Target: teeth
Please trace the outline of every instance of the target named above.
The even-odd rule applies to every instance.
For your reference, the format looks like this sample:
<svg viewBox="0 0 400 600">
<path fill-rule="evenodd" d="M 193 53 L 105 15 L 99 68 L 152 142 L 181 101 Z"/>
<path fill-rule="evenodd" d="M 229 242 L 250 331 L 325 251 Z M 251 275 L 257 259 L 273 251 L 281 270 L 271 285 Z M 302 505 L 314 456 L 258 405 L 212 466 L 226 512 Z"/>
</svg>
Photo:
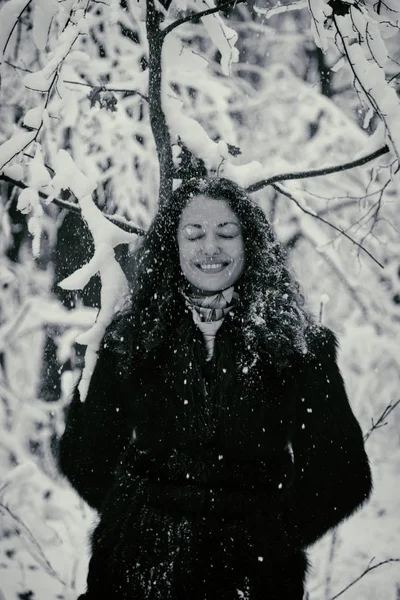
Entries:
<svg viewBox="0 0 400 600">
<path fill-rule="evenodd" d="M 219 269 L 223 267 L 225 265 L 222 263 L 215 263 L 213 264 L 209 264 L 199 265 L 199 267 L 203 270 L 210 270 L 208 271 Z"/>
</svg>

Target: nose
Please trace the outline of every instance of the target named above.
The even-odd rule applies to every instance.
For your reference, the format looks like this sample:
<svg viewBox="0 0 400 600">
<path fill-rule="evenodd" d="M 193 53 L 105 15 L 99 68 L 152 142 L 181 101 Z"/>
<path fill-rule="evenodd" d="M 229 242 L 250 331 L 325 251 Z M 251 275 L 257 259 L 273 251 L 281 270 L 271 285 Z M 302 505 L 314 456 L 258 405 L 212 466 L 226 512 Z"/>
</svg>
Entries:
<svg viewBox="0 0 400 600">
<path fill-rule="evenodd" d="M 217 238 L 215 236 L 211 235 L 206 237 L 204 241 L 203 250 L 204 254 L 211 257 L 219 254 L 221 250 L 220 249 Z"/>
</svg>

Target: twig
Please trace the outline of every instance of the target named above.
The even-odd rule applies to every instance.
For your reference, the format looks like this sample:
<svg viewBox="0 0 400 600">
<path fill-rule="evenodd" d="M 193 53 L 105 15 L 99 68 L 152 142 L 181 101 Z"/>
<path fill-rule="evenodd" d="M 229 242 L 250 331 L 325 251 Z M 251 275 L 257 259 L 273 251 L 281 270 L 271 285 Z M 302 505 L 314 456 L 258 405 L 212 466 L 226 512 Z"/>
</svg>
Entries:
<svg viewBox="0 0 400 600">
<path fill-rule="evenodd" d="M 37 129 L 32 129 L 32 131 L 36 131 L 35 136 L 21 148 L 18 149 L 12 156 L 8 158 L 8 160 L 1 165 L 0 169 L 0 173 L 3 168 L 9 163 L 19 154 L 25 150 L 30 145 L 37 140 L 43 126 L 43 119 L 42 119 Z M 56 71 L 53 77 L 52 81 L 48 90 L 46 93 L 46 99 L 43 108 L 46 109 L 52 92 L 57 80 L 58 75 Z"/>
<path fill-rule="evenodd" d="M 392 82 L 395 79 L 399 77 L 400 77 L 400 72 L 398 73 L 397 73 L 390 78 L 387 82 L 388 84 Z"/>
<path fill-rule="evenodd" d="M 377 260 L 365 247 L 360 244 L 350 236 L 341 228 L 328 221 L 319 215 L 313 212 L 308 210 L 302 206 L 300 202 L 284 187 L 278 184 L 273 184 L 273 187 L 279 192 L 287 197 L 291 200 L 305 213 L 326 224 L 345 237 L 350 241 L 357 246 L 362 250 L 378 265 L 383 269 L 384 265 Z"/>
<path fill-rule="evenodd" d="M 341 269 L 328 253 L 324 252 L 322 254 L 323 260 L 327 263 L 336 274 L 341 283 L 345 286 L 350 296 L 359 308 L 366 321 L 370 322 L 378 335 L 382 333 L 382 326 L 376 321 L 356 289 L 348 280 Z M 303 232 L 303 238 L 306 240 L 315 248 L 315 241 L 312 236 L 310 236 L 309 232 Z"/>
<path fill-rule="evenodd" d="M 329 560 L 327 570 L 325 582 L 325 598 L 329 595 L 331 590 L 332 576 L 333 565 L 335 556 L 337 550 L 338 536 L 338 531 L 336 527 L 333 531 L 330 542 L 329 556 Z"/>
<path fill-rule="evenodd" d="M 68 80 L 63 80 L 63 83 L 88 87 L 92 89 L 100 88 L 101 91 L 117 93 L 123 93 L 131 95 L 139 95 L 143 100 L 148 101 L 149 97 L 136 90 L 128 89 L 124 89 L 112 88 L 105 86 L 100 85 L 96 86 L 85 82 L 81 82 Z"/>
<path fill-rule="evenodd" d="M 400 562 L 400 558 L 391 558 L 376 564 L 376 565 L 371 566 L 371 564 L 374 559 L 371 560 L 370 564 L 359 577 L 358 577 L 337 594 L 329 600 L 335 600 L 342 595 L 349 589 L 359 581 L 368 573 L 377 568 L 385 564 L 396 562 Z"/>
<path fill-rule="evenodd" d="M 18 16 L 11 30 L 5 43 L 3 48 L 0 48 L 0 53 L 3 57 L 4 56 L 9 42 L 16 26 L 20 21 L 19 21 L 23 13 L 29 6 L 32 2 L 32 0 L 29 0 L 23 7 Z M 1 86 L 1 82 L 0 80 L 0 84 Z M 1 60 L 0 63 L 1 65 Z"/>
<path fill-rule="evenodd" d="M 62 61 L 61 61 L 54 70 L 52 80 L 46 93 L 45 101 L 42 109 L 47 109 L 53 90 L 57 88 L 57 83 L 59 76 L 59 68 Z M 10 157 L 5 163 L 0 166 L 3 168 L 18 154 L 22 152 L 31 144 L 37 140 L 43 126 L 43 116 L 41 121 L 32 140 L 31 140 Z M 70 45 L 69 52 L 76 41 L 81 34 L 78 33 Z M 28 6 L 31 1 L 30 0 L 29 1 Z M 70 20 L 69 18 L 67 22 Z"/>
<path fill-rule="evenodd" d="M 327 206 L 326 208 L 319 210 L 318 215 L 322 215 L 342 210 L 357 205 L 358 203 L 356 199 L 350 199 L 348 200 L 331 206 Z M 365 198 L 366 196 L 362 197 Z"/>
<path fill-rule="evenodd" d="M 369 162 L 380 156 L 389 152 L 389 147 L 386 145 L 372 153 L 358 159 L 339 165 L 306 171 L 287 173 L 274 176 L 251 185 L 247 189 L 247 193 L 253 193 L 269 185 L 282 181 L 302 179 L 322 176 L 344 171 L 360 166 Z"/>
<path fill-rule="evenodd" d="M 400 398 L 392 404 L 391 401 L 383 411 L 379 418 L 375 422 L 371 419 L 372 426 L 364 436 L 364 442 L 366 442 L 369 438 L 373 432 L 375 430 L 387 425 L 387 422 L 384 422 L 385 420 L 393 411 L 400 403 Z"/>
<path fill-rule="evenodd" d="M 155 9 L 154 0 L 147 0 L 146 21 L 146 27 L 149 50 L 148 64 L 149 76 L 149 115 L 151 127 L 156 146 L 159 164 L 159 206 L 163 206 L 169 200 L 172 195 L 173 187 L 173 177 L 174 169 L 170 136 L 164 112 L 162 106 L 162 64 L 161 60 L 164 35 L 160 28 L 162 14 Z"/>
<path fill-rule="evenodd" d="M 30 530 L 20 518 L 7 506 L 0 501 L 0 510 L 4 512 L 10 516 L 16 523 L 26 536 L 34 547 L 40 559 L 42 564 L 47 572 L 57 579 L 61 584 L 66 585 L 66 584 L 60 577 L 50 564 L 42 549 Z"/>
<path fill-rule="evenodd" d="M 55 171 L 51 166 L 46 163 L 44 163 L 45 168 L 50 171 L 52 175 L 55 175 Z M 29 158 L 33 159 L 34 157 L 33 155 L 28 153 L 29 152 L 23 152 L 23 155 Z"/>
<path fill-rule="evenodd" d="M 146 232 L 134 224 L 120 216 L 116 215 L 110 215 L 103 213 L 105 217 L 111 222 L 120 227 L 124 230 L 138 235 L 139 236 L 144 236 Z M 80 206 L 76 203 L 54 197 L 51 202 L 60 207 L 76 213 L 77 214 L 81 214 Z M 21 189 L 27 189 L 29 186 L 22 182 L 13 179 L 3 173 L 0 173 L 0 179 L 9 183 Z M 39 197 L 48 202 L 49 196 L 39 190 Z M 73 195 L 69 189 L 69 193 L 72 197 Z"/>
<path fill-rule="evenodd" d="M 237 4 L 245 2 L 247 0 L 229 0 L 223 4 L 206 10 L 190 14 L 182 18 L 177 20 L 166 27 L 161 32 L 164 37 L 174 29 L 179 26 L 188 22 L 196 22 L 205 16 L 213 14 L 217 12 L 222 11 L 231 6 L 236 6 Z"/>
<path fill-rule="evenodd" d="M 31 73 L 32 73 L 32 70 L 15 65 L 9 61 L 7 60 L 2 61 L 9 66 L 17 70 L 20 70 L 24 72 Z"/>
</svg>

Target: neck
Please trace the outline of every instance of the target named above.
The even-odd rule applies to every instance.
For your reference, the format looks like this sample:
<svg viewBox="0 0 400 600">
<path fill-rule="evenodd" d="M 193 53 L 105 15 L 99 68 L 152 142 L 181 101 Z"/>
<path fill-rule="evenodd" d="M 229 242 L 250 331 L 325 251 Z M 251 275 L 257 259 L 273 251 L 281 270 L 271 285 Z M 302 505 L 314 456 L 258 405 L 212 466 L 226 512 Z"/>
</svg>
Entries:
<svg viewBox="0 0 400 600">
<path fill-rule="evenodd" d="M 220 290 L 220 289 L 213 291 L 206 291 L 189 284 L 184 290 L 187 295 L 200 296 L 204 297 L 211 296 L 221 293 L 225 291 L 225 289 L 224 289 Z M 226 289 L 230 289 L 231 285 L 230 287 Z"/>
</svg>

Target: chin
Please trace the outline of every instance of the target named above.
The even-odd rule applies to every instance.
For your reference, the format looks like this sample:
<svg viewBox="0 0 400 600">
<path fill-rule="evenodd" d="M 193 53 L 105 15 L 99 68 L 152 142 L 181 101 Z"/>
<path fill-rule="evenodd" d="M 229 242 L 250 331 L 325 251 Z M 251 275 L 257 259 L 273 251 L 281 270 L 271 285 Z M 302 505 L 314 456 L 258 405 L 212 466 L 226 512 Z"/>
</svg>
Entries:
<svg viewBox="0 0 400 600">
<path fill-rule="evenodd" d="M 233 284 L 228 281 L 229 282 L 197 282 L 196 287 L 201 291 L 209 293 L 217 293 L 231 287 Z"/>
</svg>

